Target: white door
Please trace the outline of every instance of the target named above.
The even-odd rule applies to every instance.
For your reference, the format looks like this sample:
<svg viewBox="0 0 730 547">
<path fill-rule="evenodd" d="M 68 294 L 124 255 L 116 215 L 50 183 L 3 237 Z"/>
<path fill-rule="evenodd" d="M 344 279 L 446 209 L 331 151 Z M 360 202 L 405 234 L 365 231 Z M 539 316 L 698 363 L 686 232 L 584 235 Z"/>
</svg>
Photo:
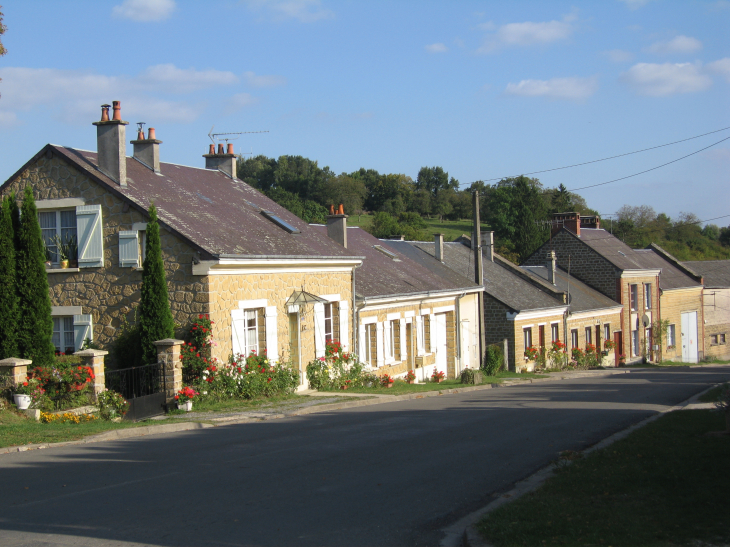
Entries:
<svg viewBox="0 0 730 547">
<path fill-rule="evenodd" d="M 698 362 L 697 316 L 697 312 L 683 312 L 681 315 L 681 329 L 682 351 L 682 361 L 694 363 Z"/>
<path fill-rule="evenodd" d="M 435 361 L 435 365 L 438 371 L 443 372 L 445 376 L 447 373 L 447 345 L 446 314 L 437 314 L 434 316 L 436 325 L 435 332 L 436 350 Z"/>
</svg>

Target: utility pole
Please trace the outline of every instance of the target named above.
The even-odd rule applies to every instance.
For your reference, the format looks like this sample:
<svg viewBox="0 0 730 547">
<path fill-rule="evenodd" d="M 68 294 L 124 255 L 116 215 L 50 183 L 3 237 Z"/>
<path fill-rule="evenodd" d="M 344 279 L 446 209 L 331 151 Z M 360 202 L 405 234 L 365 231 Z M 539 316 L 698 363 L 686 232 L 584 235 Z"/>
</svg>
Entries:
<svg viewBox="0 0 730 547">
<path fill-rule="evenodd" d="M 475 190 L 473 194 L 474 227 L 472 237 L 472 249 L 474 253 L 475 271 L 475 281 L 478 285 L 483 286 L 483 269 L 480 220 L 480 206 L 479 191 Z M 483 363 L 484 355 L 486 348 L 486 334 L 484 312 L 484 293 L 479 291 L 478 296 L 479 330 L 479 362 L 481 367 Z"/>
</svg>

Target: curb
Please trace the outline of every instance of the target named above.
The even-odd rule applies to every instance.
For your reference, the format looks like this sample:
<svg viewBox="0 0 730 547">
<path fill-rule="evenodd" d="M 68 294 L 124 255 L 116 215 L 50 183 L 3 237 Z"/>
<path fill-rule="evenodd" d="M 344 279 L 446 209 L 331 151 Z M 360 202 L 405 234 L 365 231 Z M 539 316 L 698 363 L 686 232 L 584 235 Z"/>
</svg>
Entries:
<svg viewBox="0 0 730 547">
<path fill-rule="evenodd" d="M 461 519 L 455 524 L 444 530 L 446 537 L 440 542 L 443 547 L 460 545 L 464 547 L 494 547 L 491 543 L 484 540 L 476 529 L 476 523 L 487 514 L 501 506 L 537 489 L 549 478 L 553 475 L 554 466 L 550 464 L 524 479 L 515 483 L 515 487 L 508 492 L 504 493 L 481 509 L 474 512 Z M 690 407 L 694 409 L 715 407 L 712 403 L 696 403 L 697 398 L 716 386 L 711 386 L 674 406 L 658 412 L 654 415 L 615 433 L 582 451 L 581 454 L 588 454 L 606 447 L 623 438 L 668 413 Z M 458 528 L 463 528 L 463 532 L 459 535 Z M 457 540 L 460 535 L 461 541 Z"/>
</svg>

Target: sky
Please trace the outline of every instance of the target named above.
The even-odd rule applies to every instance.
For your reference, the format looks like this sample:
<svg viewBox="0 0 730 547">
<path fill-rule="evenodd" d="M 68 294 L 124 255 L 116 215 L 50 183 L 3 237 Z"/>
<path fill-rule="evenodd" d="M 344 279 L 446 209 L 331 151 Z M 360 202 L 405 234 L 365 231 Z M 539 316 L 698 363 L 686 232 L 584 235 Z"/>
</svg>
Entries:
<svg viewBox="0 0 730 547">
<path fill-rule="evenodd" d="M 415 177 L 422 166 L 441 166 L 465 188 L 473 182 L 531 173 L 547 187 L 564 186 L 579 193 L 606 219 L 623 205 L 649 205 L 675 219 L 684 211 L 722 226 L 730 225 L 730 138 L 730 113 L 730 0 L 607 0 L 599 2 L 527 1 L 447 1 L 213 0 L 0 0 L 7 32 L 1 38 L 8 52 L 0 61 L 0 181 L 6 180 L 47 143 L 95 151 L 100 105 L 119 99 L 129 141 L 134 138 L 137 121 L 156 129 L 162 161 L 203 167 L 211 133 L 257 132 L 231 136 L 237 154 L 303 155 L 338 173 L 368 168 Z M 676 144 L 574 168 L 535 173 L 698 137 Z M 608 184 L 580 189 L 652 169 L 646 173 Z"/>
</svg>

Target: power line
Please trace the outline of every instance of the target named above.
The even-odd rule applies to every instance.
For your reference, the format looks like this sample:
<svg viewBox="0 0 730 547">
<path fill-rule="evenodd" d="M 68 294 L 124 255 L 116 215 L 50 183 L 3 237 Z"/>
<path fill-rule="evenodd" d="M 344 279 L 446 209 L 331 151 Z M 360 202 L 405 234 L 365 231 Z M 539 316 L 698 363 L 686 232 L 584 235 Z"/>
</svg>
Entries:
<svg viewBox="0 0 730 547">
<path fill-rule="evenodd" d="M 588 161 L 571 165 L 531 172 L 518 175 L 513 175 L 487 179 L 482 179 L 482 182 L 488 182 L 510 178 L 522 175 L 529 175 L 555 171 L 596 163 L 635 154 L 660 148 L 688 141 L 712 134 L 730 129 L 730 127 L 727 127 L 688 138 L 672 142 L 643 149 L 604 158 L 595 160 Z"/>
<path fill-rule="evenodd" d="M 730 137 L 727 137 L 699 150 L 676 159 L 640 172 L 601 183 L 571 189 L 568 191 L 574 192 L 580 190 L 596 187 L 631 178 L 663 167 L 677 162 L 699 153 L 729 139 Z"/>
</svg>

